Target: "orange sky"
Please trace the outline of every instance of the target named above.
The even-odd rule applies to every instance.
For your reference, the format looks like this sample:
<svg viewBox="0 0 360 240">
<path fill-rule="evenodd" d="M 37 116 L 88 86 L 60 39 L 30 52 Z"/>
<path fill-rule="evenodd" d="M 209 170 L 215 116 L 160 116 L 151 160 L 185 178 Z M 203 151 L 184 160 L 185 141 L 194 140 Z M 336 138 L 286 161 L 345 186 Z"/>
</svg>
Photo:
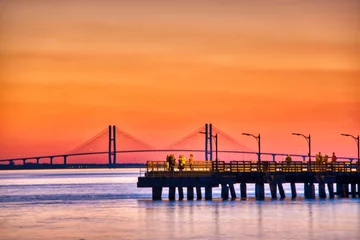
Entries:
<svg viewBox="0 0 360 240">
<path fill-rule="evenodd" d="M 111 124 L 116 124 L 120 128 L 157 147 L 165 146 L 208 122 L 256 150 L 255 140 L 242 136 L 241 132 L 261 133 L 263 151 L 278 152 L 307 153 L 306 140 L 291 135 L 291 132 L 312 133 L 313 153 L 320 151 L 330 154 L 333 150 L 344 156 L 356 155 L 356 145 L 352 139 L 340 136 L 341 131 L 358 136 L 360 129 L 360 2 L 355 0 L 316 0 L 208 1 L 201 0 L 189 1 L 86 1 L 24 0 L 0 1 L 0 158 L 21 155 L 66 152 L 83 142 Z"/>
</svg>

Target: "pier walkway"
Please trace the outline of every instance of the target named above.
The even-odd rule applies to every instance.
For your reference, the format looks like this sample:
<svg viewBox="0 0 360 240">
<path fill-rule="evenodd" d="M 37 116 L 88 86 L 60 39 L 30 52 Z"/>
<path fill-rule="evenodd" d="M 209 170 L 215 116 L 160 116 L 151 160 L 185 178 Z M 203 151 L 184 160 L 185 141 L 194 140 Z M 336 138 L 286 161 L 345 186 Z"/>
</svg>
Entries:
<svg viewBox="0 0 360 240">
<path fill-rule="evenodd" d="M 184 199 L 183 188 L 187 187 L 187 199 L 190 200 L 194 199 L 194 188 L 196 189 L 197 199 L 202 199 L 201 188 L 205 188 L 205 200 L 212 200 L 212 188 L 217 187 L 221 187 L 221 197 L 224 199 L 237 199 L 235 188 L 236 184 L 240 184 L 240 191 L 241 199 L 247 199 L 247 184 L 255 184 L 255 196 L 257 200 L 265 200 L 265 189 L 264 184 L 269 184 L 272 199 L 276 199 L 279 191 L 280 198 L 286 198 L 283 186 L 284 183 L 290 183 L 291 189 L 291 198 L 297 198 L 296 183 L 304 183 L 304 198 L 311 199 L 316 197 L 314 184 L 318 184 L 318 194 L 319 198 L 327 198 L 326 186 L 327 186 L 329 197 L 333 199 L 335 195 L 346 198 L 350 196 L 355 197 L 360 197 L 360 164 L 347 162 L 323 163 L 295 161 L 290 163 L 284 162 L 277 162 L 263 161 L 259 162 L 245 161 L 233 161 L 229 162 L 219 161 L 195 161 L 191 169 L 188 164 L 182 171 L 176 167 L 175 172 L 170 172 L 165 161 L 148 161 L 146 165 L 146 170 L 144 176 L 139 176 L 137 186 L 140 188 L 144 187 L 152 188 L 153 200 L 160 200 L 162 197 L 162 188 L 169 187 L 169 200 L 175 200 L 175 192 L 178 187 L 178 200 Z M 334 191 L 334 182 L 337 188 Z"/>
</svg>

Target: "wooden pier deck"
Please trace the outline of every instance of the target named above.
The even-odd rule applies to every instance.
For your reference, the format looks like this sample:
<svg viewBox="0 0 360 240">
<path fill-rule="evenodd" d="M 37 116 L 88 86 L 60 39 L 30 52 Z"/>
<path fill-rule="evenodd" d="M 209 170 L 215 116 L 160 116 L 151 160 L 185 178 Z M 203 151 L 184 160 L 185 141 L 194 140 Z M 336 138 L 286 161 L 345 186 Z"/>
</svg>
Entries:
<svg viewBox="0 0 360 240">
<path fill-rule="evenodd" d="M 235 188 L 236 184 L 240 184 L 240 194 L 241 199 L 247 199 L 247 184 L 251 183 L 255 185 L 255 196 L 257 200 L 265 200 L 265 184 L 269 184 L 272 199 L 276 199 L 279 191 L 280 198 L 286 198 L 283 186 L 284 183 L 290 183 L 291 189 L 291 198 L 296 198 L 297 195 L 295 183 L 304 183 L 304 194 L 306 199 L 312 199 L 316 197 L 314 184 L 318 184 L 318 194 L 319 198 L 327 198 L 326 185 L 328 189 L 329 197 L 333 198 L 337 195 L 345 198 L 350 196 L 355 197 L 360 197 L 360 165 L 357 163 L 344 162 L 328 163 L 290 162 L 292 163 L 261 161 L 263 162 L 240 161 L 233 161 L 229 162 L 219 161 L 195 161 L 192 167 L 188 165 L 182 171 L 176 167 L 175 172 L 170 172 L 165 161 L 148 161 L 146 165 L 146 171 L 144 175 L 139 177 L 137 185 L 139 188 L 144 187 L 152 188 L 152 196 L 153 200 L 160 200 L 162 197 L 162 189 L 166 187 L 169 188 L 169 200 L 175 200 L 175 190 L 178 189 L 178 200 L 184 199 L 183 188 L 187 187 L 187 199 L 190 200 L 194 199 L 194 188 L 196 189 L 197 199 L 202 199 L 201 188 L 205 188 L 205 200 L 212 200 L 212 188 L 217 187 L 221 187 L 221 197 L 224 199 L 237 199 Z M 337 188 L 334 191 L 334 182 Z"/>
</svg>

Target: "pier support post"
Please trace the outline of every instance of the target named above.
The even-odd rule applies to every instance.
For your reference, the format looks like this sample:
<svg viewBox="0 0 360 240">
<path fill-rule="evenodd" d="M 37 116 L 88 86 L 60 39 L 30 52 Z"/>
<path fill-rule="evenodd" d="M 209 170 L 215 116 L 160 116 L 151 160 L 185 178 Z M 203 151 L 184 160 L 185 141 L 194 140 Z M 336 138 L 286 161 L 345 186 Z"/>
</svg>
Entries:
<svg viewBox="0 0 360 240">
<path fill-rule="evenodd" d="M 241 198 L 242 200 L 246 200 L 247 196 L 247 188 L 246 183 L 242 182 L 241 184 L 240 182 L 240 188 Z"/>
<path fill-rule="evenodd" d="M 282 183 L 278 183 L 278 187 L 281 200 L 282 199 L 284 199 L 286 197 L 284 189 Z"/>
<path fill-rule="evenodd" d="M 315 188 L 313 183 L 304 183 L 304 188 L 305 198 L 308 199 L 314 199 L 315 197 Z"/>
<path fill-rule="evenodd" d="M 237 198 L 234 186 L 234 184 L 230 183 L 232 184 L 229 184 L 230 191 L 231 195 L 231 199 L 233 200 Z"/>
<path fill-rule="evenodd" d="M 183 200 L 184 196 L 183 191 L 183 187 L 178 187 L 179 200 Z"/>
<path fill-rule="evenodd" d="M 326 198 L 325 183 L 320 183 L 318 184 L 319 198 Z"/>
<path fill-rule="evenodd" d="M 343 198 L 348 198 L 349 196 L 349 188 L 348 184 L 342 184 L 338 183 L 337 186 L 338 184 L 338 191 L 339 195 Z"/>
<path fill-rule="evenodd" d="M 175 200 L 175 194 L 176 188 L 174 187 L 169 187 L 169 200 L 171 201 Z"/>
<path fill-rule="evenodd" d="M 297 194 L 295 182 L 291 182 L 290 184 L 291 188 L 292 199 L 295 199 L 297 196 Z"/>
<path fill-rule="evenodd" d="M 269 185 L 271 193 L 272 200 L 273 199 L 277 199 L 277 190 L 276 183 L 270 183 Z"/>
<path fill-rule="evenodd" d="M 358 197 L 360 198 L 360 183 L 357 184 Z"/>
<path fill-rule="evenodd" d="M 152 199 L 155 200 L 161 200 L 162 198 L 162 187 L 152 187 Z"/>
<path fill-rule="evenodd" d="M 212 200 L 212 187 L 205 187 L 205 200 Z"/>
<path fill-rule="evenodd" d="M 351 186 L 351 196 L 354 198 L 356 198 L 357 193 L 356 190 L 356 184 L 352 183 Z"/>
<path fill-rule="evenodd" d="M 194 188 L 192 187 L 187 187 L 187 200 L 194 200 Z"/>
<path fill-rule="evenodd" d="M 330 198 L 334 198 L 334 190 L 333 183 L 327 183 L 328 190 L 329 192 L 329 196 Z"/>
<path fill-rule="evenodd" d="M 229 196 L 229 189 L 227 185 L 226 184 L 222 184 L 221 196 L 223 200 L 228 200 Z"/>
<path fill-rule="evenodd" d="M 265 192 L 264 183 L 256 183 L 255 186 L 255 196 L 257 200 L 264 200 L 265 198 Z"/>
<path fill-rule="evenodd" d="M 201 200 L 202 198 L 201 187 L 196 187 L 197 200 Z"/>
</svg>

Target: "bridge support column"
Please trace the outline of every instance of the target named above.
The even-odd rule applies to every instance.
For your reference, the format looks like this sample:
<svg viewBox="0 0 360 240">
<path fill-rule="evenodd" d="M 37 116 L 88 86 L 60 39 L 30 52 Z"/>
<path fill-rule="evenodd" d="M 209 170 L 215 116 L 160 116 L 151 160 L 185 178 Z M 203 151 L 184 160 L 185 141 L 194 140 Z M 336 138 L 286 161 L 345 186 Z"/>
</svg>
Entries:
<svg viewBox="0 0 360 240">
<path fill-rule="evenodd" d="M 67 163 L 67 156 L 65 154 L 64 159 L 64 165 L 68 164 Z"/>
<path fill-rule="evenodd" d="M 318 184 L 319 198 L 326 198 L 325 183 L 320 183 Z"/>
<path fill-rule="evenodd" d="M 282 183 L 278 183 L 278 187 L 281 200 L 282 199 L 284 199 L 286 197 L 284 189 Z"/>
<path fill-rule="evenodd" d="M 196 187 L 197 200 L 201 200 L 202 198 L 201 187 Z"/>
<path fill-rule="evenodd" d="M 23 159 L 23 165 L 27 164 L 26 163 L 26 160 L 28 159 Z"/>
<path fill-rule="evenodd" d="M 237 198 L 234 186 L 234 184 L 230 183 L 232 184 L 229 184 L 230 191 L 231 195 L 231 199 L 233 200 Z"/>
<path fill-rule="evenodd" d="M 292 199 L 295 199 L 297 196 L 297 194 L 295 182 L 291 182 L 290 184 L 291 188 Z"/>
<path fill-rule="evenodd" d="M 171 201 L 175 200 L 175 194 L 176 188 L 174 187 L 169 187 L 169 200 Z"/>
<path fill-rule="evenodd" d="M 53 157 L 50 157 L 50 163 L 52 166 L 53 162 Z"/>
<path fill-rule="evenodd" d="M 226 184 L 222 184 L 221 196 L 223 200 L 228 200 L 229 196 L 229 189 L 227 185 Z"/>
<path fill-rule="evenodd" d="M 241 198 L 242 200 L 246 200 L 247 196 L 247 188 L 246 183 L 242 182 L 241 184 L 240 182 L 240 188 Z"/>
<path fill-rule="evenodd" d="M 352 183 L 351 186 L 351 196 L 354 198 L 356 198 L 357 193 L 356 190 L 356 184 Z"/>
<path fill-rule="evenodd" d="M 212 198 L 212 187 L 205 187 L 205 200 L 210 200 L 211 202 Z"/>
<path fill-rule="evenodd" d="M 328 190 L 329 192 L 329 196 L 330 198 L 334 198 L 334 190 L 333 183 L 327 183 Z"/>
<path fill-rule="evenodd" d="M 183 192 L 183 188 L 182 187 L 178 187 L 179 200 L 183 200 L 184 196 Z"/>
<path fill-rule="evenodd" d="M 308 199 L 314 199 L 315 197 L 315 187 L 313 183 L 304 183 L 304 188 L 305 198 Z"/>
<path fill-rule="evenodd" d="M 192 187 L 187 187 L 187 200 L 194 200 L 194 188 Z"/>
<path fill-rule="evenodd" d="M 40 158 L 36 158 L 36 162 L 38 166 L 39 164 Z"/>
<path fill-rule="evenodd" d="M 162 200 L 162 187 L 152 187 L 152 199 L 155 200 Z"/>
<path fill-rule="evenodd" d="M 271 198 L 273 199 L 277 199 L 277 190 L 276 183 L 270 183 L 269 185 L 271 193 Z"/>
<path fill-rule="evenodd" d="M 256 200 L 265 200 L 265 192 L 264 183 L 256 183 L 255 186 L 255 194 Z"/>
</svg>

